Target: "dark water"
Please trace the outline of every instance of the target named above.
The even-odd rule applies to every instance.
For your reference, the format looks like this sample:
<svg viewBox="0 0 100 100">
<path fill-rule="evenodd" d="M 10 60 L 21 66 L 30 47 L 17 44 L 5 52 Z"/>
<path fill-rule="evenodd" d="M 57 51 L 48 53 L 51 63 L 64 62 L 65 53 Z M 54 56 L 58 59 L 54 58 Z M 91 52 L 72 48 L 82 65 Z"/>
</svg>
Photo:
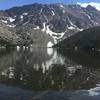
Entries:
<svg viewBox="0 0 100 100">
<path fill-rule="evenodd" d="M 56 50 L 51 48 L 30 48 L 28 49 L 24 49 L 16 50 L 18 49 L 11 50 L 1 49 L 0 52 L 0 100 L 100 100 L 100 54 L 99 52 L 95 53 L 91 52 L 75 51 L 60 50 Z"/>
</svg>

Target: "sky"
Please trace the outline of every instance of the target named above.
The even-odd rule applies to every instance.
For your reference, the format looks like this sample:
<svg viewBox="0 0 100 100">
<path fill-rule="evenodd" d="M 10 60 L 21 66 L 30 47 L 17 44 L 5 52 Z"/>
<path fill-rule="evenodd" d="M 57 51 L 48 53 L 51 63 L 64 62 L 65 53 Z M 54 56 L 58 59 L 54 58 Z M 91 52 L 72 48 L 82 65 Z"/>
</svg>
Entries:
<svg viewBox="0 0 100 100">
<path fill-rule="evenodd" d="M 78 2 L 82 3 L 86 3 L 93 2 L 100 3 L 100 0 L 0 0 L 0 10 L 2 10 L 10 8 L 16 6 L 20 6 L 30 4 L 37 3 L 41 3 L 45 4 L 50 3 L 58 3 L 71 4 L 76 4 Z"/>
</svg>

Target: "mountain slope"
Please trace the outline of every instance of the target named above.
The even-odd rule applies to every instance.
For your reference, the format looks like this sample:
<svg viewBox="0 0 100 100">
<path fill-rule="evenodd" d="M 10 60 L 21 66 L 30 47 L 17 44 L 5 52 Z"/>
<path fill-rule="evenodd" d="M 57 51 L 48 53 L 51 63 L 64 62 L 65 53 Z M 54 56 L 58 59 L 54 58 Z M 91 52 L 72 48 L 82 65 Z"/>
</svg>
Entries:
<svg viewBox="0 0 100 100">
<path fill-rule="evenodd" d="M 15 25 L 9 22 L 7 23 L 9 17 L 8 14 L 2 11 L 0 13 L 0 47 L 3 46 L 15 46 L 20 45 L 18 46 L 28 45 L 32 43 L 32 38 L 31 40 L 30 36 L 29 36 L 25 33 L 24 35 L 20 30 L 20 34 L 19 31 L 18 32 L 14 26 L 15 26 Z"/>
<path fill-rule="evenodd" d="M 100 26 L 100 11 L 96 10 L 95 8 L 91 6 L 86 6 L 88 7 L 84 8 L 79 5 L 73 5 L 55 4 L 40 4 L 34 3 L 36 4 L 21 6 L 23 7 L 16 7 L 3 11 L 0 12 L 0 21 L 3 25 L 4 23 L 6 27 L 14 31 L 15 32 L 10 31 L 13 35 L 14 33 L 18 36 L 21 35 L 20 38 L 22 39 L 23 43 L 20 44 L 24 45 L 23 44 L 25 45 L 28 42 L 27 46 L 28 45 L 33 42 L 33 45 L 36 46 L 50 47 L 62 40 L 71 36 L 78 32 L 83 30 L 86 29 L 97 26 Z M 5 33 L 7 33 L 6 31 Z M 26 37 L 28 38 L 25 38 Z"/>
<path fill-rule="evenodd" d="M 100 48 L 100 27 L 93 27 L 95 28 L 91 28 L 78 33 L 74 35 L 73 36 L 66 39 L 58 43 L 56 46 L 61 48 L 72 49 L 79 50 L 77 49 L 81 49 L 84 50 L 82 49 L 87 50 L 94 50 L 92 51 L 97 50 L 99 50 Z"/>
</svg>

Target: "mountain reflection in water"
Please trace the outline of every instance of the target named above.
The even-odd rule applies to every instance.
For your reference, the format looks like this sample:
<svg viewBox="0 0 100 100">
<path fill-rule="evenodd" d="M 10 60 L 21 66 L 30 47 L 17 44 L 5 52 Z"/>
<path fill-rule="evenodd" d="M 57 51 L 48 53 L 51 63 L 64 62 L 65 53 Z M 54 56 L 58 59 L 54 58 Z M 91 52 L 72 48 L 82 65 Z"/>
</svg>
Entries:
<svg viewBox="0 0 100 100">
<path fill-rule="evenodd" d="M 17 51 L 18 50 L 1 50 L 0 57 L 0 83 L 7 84 L 5 85 L 15 86 L 19 87 L 33 90 L 37 91 L 44 90 L 56 90 L 60 91 L 67 90 L 89 90 L 94 89 L 98 87 L 100 82 L 100 65 L 99 61 L 100 57 L 99 54 L 92 54 L 81 52 L 82 53 L 76 52 L 62 51 L 60 52 L 54 49 L 50 48 L 31 48 L 25 50 L 21 49 Z"/>
</svg>

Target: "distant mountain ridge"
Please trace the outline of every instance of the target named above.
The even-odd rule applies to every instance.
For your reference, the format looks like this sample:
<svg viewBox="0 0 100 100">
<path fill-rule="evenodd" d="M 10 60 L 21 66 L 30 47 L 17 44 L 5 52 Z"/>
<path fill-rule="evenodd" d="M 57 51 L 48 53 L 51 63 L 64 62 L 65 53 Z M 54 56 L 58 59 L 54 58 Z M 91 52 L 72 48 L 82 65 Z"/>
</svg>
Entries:
<svg viewBox="0 0 100 100">
<path fill-rule="evenodd" d="M 9 44 L 18 45 L 29 45 L 33 43 L 34 46 L 50 47 L 56 44 L 60 41 L 73 35 L 80 31 L 82 31 L 89 28 L 97 26 L 100 26 L 100 11 L 99 11 L 90 5 L 85 8 L 80 6 L 81 5 L 73 5 L 55 4 L 42 4 L 34 3 L 36 4 L 21 6 L 23 7 L 14 7 L 10 9 L 4 11 L 0 11 L 0 40 L 4 42 L 5 44 L 9 42 Z M 2 33 L 5 36 L 3 37 L 2 38 Z M 4 39 L 5 37 L 6 39 Z M 7 41 L 5 40 L 7 39 Z"/>
<path fill-rule="evenodd" d="M 100 11 L 100 3 L 96 2 L 93 2 L 85 3 L 78 2 L 76 3 L 82 7 L 86 7 L 85 8 L 90 5 L 91 6 L 95 8 Z"/>
</svg>

